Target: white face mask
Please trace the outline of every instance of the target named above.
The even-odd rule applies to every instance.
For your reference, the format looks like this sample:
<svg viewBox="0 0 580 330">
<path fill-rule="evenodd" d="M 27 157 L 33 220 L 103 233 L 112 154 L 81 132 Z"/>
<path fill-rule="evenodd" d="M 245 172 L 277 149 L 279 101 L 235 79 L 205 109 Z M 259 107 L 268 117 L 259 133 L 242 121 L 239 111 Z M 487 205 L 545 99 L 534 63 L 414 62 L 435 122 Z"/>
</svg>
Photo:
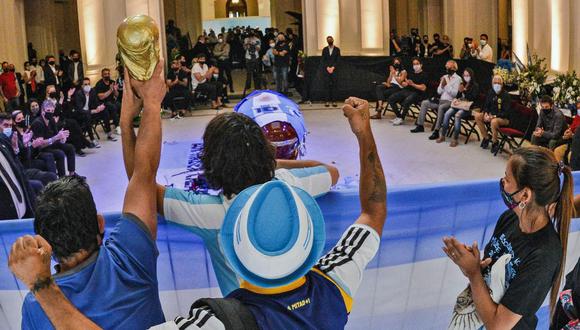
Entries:
<svg viewBox="0 0 580 330">
<path fill-rule="evenodd" d="M 219 77 L 219 74 L 213 74 L 213 78 L 216 79 L 220 78 Z"/>
<path fill-rule="evenodd" d="M 413 65 L 413 68 L 415 72 L 419 72 L 421 69 L 421 65 Z"/>
<path fill-rule="evenodd" d="M 469 83 L 471 79 L 471 77 L 469 76 L 464 76 L 463 78 L 465 82 Z"/>
<path fill-rule="evenodd" d="M 500 84 L 493 84 L 493 86 L 492 87 L 496 94 L 499 94 L 500 93 L 502 89 L 502 85 Z"/>
<path fill-rule="evenodd" d="M 481 41 L 480 39 L 480 42 L 481 46 L 485 46 L 487 43 L 487 41 L 482 39 Z"/>
<path fill-rule="evenodd" d="M 85 93 L 89 93 L 91 90 L 91 86 L 87 85 L 85 85 L 83 86 L 83 90 Z"/>
<path fill-rule="evenodd" d="M 223 39 L 219 38 L 221 39 L 218 39 L 218 42 L 221 43 L 223 42 Z"/>
<path fill-rule="evenodd" d="M 271 43 L 268 45 L 272 48 L 276 47 L 275 46 L 275 43 Z"/>
</svg>

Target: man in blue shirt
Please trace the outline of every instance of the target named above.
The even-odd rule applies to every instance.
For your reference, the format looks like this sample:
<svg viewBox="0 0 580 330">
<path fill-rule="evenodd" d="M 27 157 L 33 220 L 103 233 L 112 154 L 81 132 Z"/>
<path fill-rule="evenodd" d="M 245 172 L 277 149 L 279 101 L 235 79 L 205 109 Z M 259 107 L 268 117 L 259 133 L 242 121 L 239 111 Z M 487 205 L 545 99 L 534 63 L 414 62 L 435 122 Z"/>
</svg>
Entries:
<svg viewBox="0 0 580 330">
<path fill-rule="evenodd" d="M 369 120 L 368 101 L 350 97 L 343 108 L 344 113 L 359 144 L 361 176 L 360 188 L 361 214 L 345 232 L 334 248 L 319 259 L 326 240 L 323 216 L 315 200 L 307 192 L 282 181 L 269 181 L 264 184 L 252 186 L 240 192 L 227 212 L 220 239 L 228 260 L 242 280 L 241 288 L 230 293 L 225 300 L 203 299 L 193 303 L 188 317 L 178 317 L 173 321 L 162 324 L 154 328 L 159 330 L 274 329 L 340 329 L 345 327 L 353 302 L 353 297 L 360 286 L 365 268 L 377 253 L 386 216 L 386 182 Z M 65 299 L 59 299 L 56 304 L 41 306 L 61 324 L 74 324 L 87 329 L 98 329 Z M 39 262 L 37 257 L 25 250 L 20 255 L 37 258 L 30 261 L 32 273 Z M 215 310 L 211 305 L 224 306 L 228 308 Z M 59 295 L 52 293 L 50 297 L 56 300 Z"/>
<path fill-rule="evenodd" d="M 131 81 L 126 70 L 125 79 L 127 87 L 123 101 L 123 155 L 129 179 L 123 207 L 123 214 L 103 245 L 104 227 L 104 218 L 98 214 L 89 186 L 80 177 L 67 177 L 47 186 L 37 205 L 38 215 L 34 220 L 35 238 L 29 235 L 19 238 L 13 245 L 9 261 L 9 265 L 13 273 L 30 288 L 31 292 L 26 296 L 22 309 L 22 329 L 46 329 L 68 327 L 71 323 L 61 323 L 59 316 L 83 313 L 88 319 L 74 325 L 80 328 L 102 327 L 108 329 L 144 329 L 164 321 L 164 317 L 159 298 L 156 268 L 158 251 L 155 242 L 157 230 L 156 191 L 155 178 L 159 163 L 161 146 L 161 124 L 159 114 L 160 105 L 165 93 L 163 62 L 160 60 L 151 79 L 145 82 Z M 47 306 L 59 306 L 67 299 L 75 306 L 61 314 L 42 311 Z M 131 126 L 133 118 L 143 109 L 140 134 L 137 140 Z M 51 254 L 58 262 L 56 274 L 51 275 L 50 268 Z M 139 97 L 133 95 L 133 89 Z"/>
</svg>

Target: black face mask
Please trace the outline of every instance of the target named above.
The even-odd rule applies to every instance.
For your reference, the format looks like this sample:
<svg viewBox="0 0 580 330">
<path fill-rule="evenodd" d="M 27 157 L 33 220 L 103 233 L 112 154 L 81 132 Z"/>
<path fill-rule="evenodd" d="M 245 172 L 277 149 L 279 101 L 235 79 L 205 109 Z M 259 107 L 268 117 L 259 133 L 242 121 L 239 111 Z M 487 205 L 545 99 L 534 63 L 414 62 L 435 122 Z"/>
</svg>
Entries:
<svg viewBox="0 0 580 330">
<path fill-rule="evenodd" d="M 53 65 L 55 65 L 55 61 L 49 61 L 48 64 L 52 66 Z"/>
<path fill-rule="evenodd" d="M 447 74 L 451 76 L 452 75 L 457 71 L 450 69 L 446 69 Z"/>
<path fill-rule="evenodd" d="M 53 99 L 56 99 L 58 97 L 58 93 L 56 92 L 51 92 L 50 94 L 49 92 L 49 97 Z"/>
<path fill-rule="evenodd" d="M 400 63 L 395 63 L 394 62 L 393 67 L 398 70 L 398 69 L 402 68 L 401 67 Z"/>
<path fill-rule="evenodd" d="M 38 65 L 37 64 L 37 63 L 38 62 L 34 61 L 30 63 L 34 66 Z"/>
<path fill-rule="evenodd" d="M 54 118 L 54 113 L 52 113 L 46 112 L 44 115 L 44 117 L 45 119 L 50 121 L 51 120 Z"/>
<path fill-rule="evenodd" d="M 109 82 L 110 81 L 110 77 L 103 77 L 103 79 L 105 82 Z"/>
<path fill-rule="evenodd" d="M 553 110 L 550 108 L 546 109 L 542 109 L 542 112 L 545 114 L 543 115 L 547 115 Z"/>
<path fill-rule="evenodd" d="M 12 68 L 8 70 L 11 72 L 15 72 L 15 68 Z"/>
<path fill-rule="evenodd" d="M 26 128 L 26 124 L 24 120 L 23 121 L 17 122 L 16 121 L 16 126 L 20 128 Z"/>
<path fill-rule="evenodd" d="M 81 60 L 78 58 L 73 58 L 73 60 L 72 58 L 73 62 L 78 62 Z"/>
</svg>

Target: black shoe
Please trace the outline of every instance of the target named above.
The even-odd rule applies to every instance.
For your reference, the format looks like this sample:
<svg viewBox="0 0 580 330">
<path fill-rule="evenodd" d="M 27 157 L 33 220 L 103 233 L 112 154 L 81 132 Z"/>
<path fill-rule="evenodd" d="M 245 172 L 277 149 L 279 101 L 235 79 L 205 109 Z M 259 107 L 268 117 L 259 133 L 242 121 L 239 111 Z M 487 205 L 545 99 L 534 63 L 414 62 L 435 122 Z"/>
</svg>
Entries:
<svg viewBox="0 0 580 330">
<path fill-rule="evenodd" d="M 492 144 L 491 151 L 492 154 L 496 154 L 499 150 L 499 142 L 495 142 Z"/>
<path fill-rule="evenodd" d="M 77 150 L 79 151 L 76 151 L 76 155 L 80 157 L 85 157 L 86 155 L 86 153 L 81 150 Z"/>
<path fill-rule="evenodd" d="M 490 139 L 486 138 L 484 138 L 481 143 L 480 146 L 481 148 L 486 149 L 488 148 L 490 141 Z"/>
<path fill-rule="evenodd" d="M 439 138 L 439 132 L 440 131 L 436 130 L 430 135 L 432 136 L 429 136 L 429 140 L 435 140 Z"/>
<path fill-rule="evenodd" d="M 117 137 L 116 139 L 113 135 L 108 135 L 107 138 L 107 140 L 113 141 L 117 141 Z"/>
<path fill-rule="evenodd" d="M 424 132 L 424 126 L 420 125 L 418 125 L 413 129 L 409 131 L 412 133 L 419 133 Z"/>
<path fill-rule="evenodd" d="M 87 147 L 90 149 L 92 149 L 96 148 L 96 145 L 92 142 L 90 142 Z"/>
</svg>

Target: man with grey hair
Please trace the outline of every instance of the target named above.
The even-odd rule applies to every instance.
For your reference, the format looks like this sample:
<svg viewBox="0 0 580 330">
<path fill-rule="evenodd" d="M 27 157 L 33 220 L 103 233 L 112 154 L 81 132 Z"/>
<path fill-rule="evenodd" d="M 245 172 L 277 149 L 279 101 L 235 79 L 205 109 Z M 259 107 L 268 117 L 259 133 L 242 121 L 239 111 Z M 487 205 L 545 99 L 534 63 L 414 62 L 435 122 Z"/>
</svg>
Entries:
<svg viewBox="0 0 580 330">
<path fill-rule="evenodd" d="M 439 138 L 439 131 L 445 112 L 450 108 L 451 103 L 458 93 L 459 87 L 462 81 L 462 78 L 456 74 L 458 67 L 457 63 L 453 60 L 447 61 L 445 66 L 446 70 L 446 74 L 441 77 L 437 92 L 440 96 L 438 99 L 434 97 L 423 101 L 421 104 L 421 110 L 417 122 L 417 126 L 410 132 L 415 133 L 424 132 L 424 124 L 427 111 L 431 109 L 437 109 L 437 117 L 433 132 L 429 138 L 431 140 L 435 140 Z"/>
<path fill-rule="evenodd" d="M 504 84 L 502 76 L 495 75 L 492 80 L 492 91 L 489 92 L 482 108 L 482 111 L 478 113 L 474 113 L 474 117 L 479 130 L 483 137 L 481 144 L 481 148 L 485 149 L 489 146 L 490 138 L 486 124 L 490 125 L 492 134 L 491 138 L 492 144 L 491 152 L 495 154 L 499 146 L 498 135 L 498 131 L 500 127 L 508 126 L 512 118 L 513 114 L 511 107 L 511 99 L 508 93 L 503 87 Z"/>
</svg>

